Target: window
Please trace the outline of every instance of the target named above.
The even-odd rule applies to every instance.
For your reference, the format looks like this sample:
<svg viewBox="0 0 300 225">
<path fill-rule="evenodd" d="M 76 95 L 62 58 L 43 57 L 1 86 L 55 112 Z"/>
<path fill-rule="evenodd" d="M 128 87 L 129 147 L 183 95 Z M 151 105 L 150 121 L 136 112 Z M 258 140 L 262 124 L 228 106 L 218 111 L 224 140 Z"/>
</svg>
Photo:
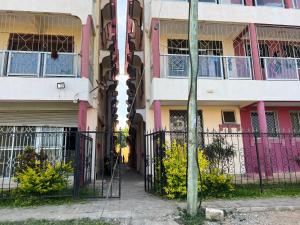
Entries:
<svg viewBox="0 0 300 225">
<path fill-rule="evenodd" d="M 272 137 L 277 136 L 278 136 L 278 129 L 277 114 L 274 112 L 266 112 L 267 128 L 268 136 Z M 257 112 L 253 112 L 251 113 L 251 117 L 252 127 L 254 132 L 260 132 L 259 129 L 259 125 L 258 116 Z"/>
<path fill-rule="evenodd" d="M 263 43 L 259 43 L 259 57 L 265 57 L 269 57 L 269 49 L 268 45 Z M 249 43 L 246 43 L 245 50 L 246 48 L 246 56 L 250 56 L 251 58 L 252 54 L 251 51 L 251 47 Z M 261 67 L 264 68 L 264 59 L 262 58 L 260 60 Z"/>
<path fill-rule="evenodd" d="M 223 55 L 223 49 L 222 42 L 220 41 L 209 41 L 205 40 L 203 41 L 198 41 L 199 56 L 200 55 L 212 55 L 219 56 Z M 182 39 L 168 39 L 168 54 L 181 54 L 185 55 L 189 54 L 188 44 L 188 40 Z"/>
<path fill-rule="evenodd" d="M 291 112 L 290 115 L 292 127 L 294 136 L 300 137 L 300 112 Z"/>
<path fill-rule="evenodd" d="M 0 126 L 0 177 L 11 177 L 13 174 L 17 156 L 21 153 L 26 146 L 29 146 L 33 148 L 38 152 L 42 149 L 46 151 L 49 160 L 54 163 L 58 161 L 63 161 L 68 162 L 73 160 L 75 148 L 74 143 L 75 143 L 74 136 L 76 134 L 71 132 L 75 130 L 72 128 L 45 127 L 29 126 Z M 63 132 L 65 131 L 71 131 L 69 132 Z"/>
<path fill-rule="evenodd" d="M 186 142 L 187 134 L 186 134 L 188 127 L 188 115 L 186 110 L 171 110 L 170 113 L 170 125 L 171 137 L 171 141 L 175 141 L 175 139 L 177 143 L 184 143 Z M 203 143 L 203 139 L 202 135 L 203 129 L 202 112 L 198 111 L 197 121 L 198 135 L 198 142 L 199 144 Z"/>
<path fill-rule="evenodd" d="M 233 111 L 222 111 L 222 122 L 225 124 L 229 123 L 233 124 L 231 123 L 236 123 L 235 112 Z"/>
<path fill-rule="evenodd" d="M 52 52 L 52 50 L 56 50 L 58 52 L 67 52 L 71 53 L 74 52 L 74 48 L 75 44 L 74 41 L 74 37 L 70 36 L 54 35 L 44 35 L 44 36 L 33 34 L 27 34 L 11 33 L 9 37 L 8 50 L 21 51 L 31 51 L 48 52 Z"/>
</svg>

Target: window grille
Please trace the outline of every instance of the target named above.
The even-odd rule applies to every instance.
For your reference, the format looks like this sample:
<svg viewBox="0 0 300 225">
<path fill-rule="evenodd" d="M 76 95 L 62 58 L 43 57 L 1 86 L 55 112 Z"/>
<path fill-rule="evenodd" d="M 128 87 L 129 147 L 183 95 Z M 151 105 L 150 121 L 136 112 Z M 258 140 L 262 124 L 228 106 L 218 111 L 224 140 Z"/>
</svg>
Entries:
<svg viewBox="0 0 300 225">
<path fill-rule="evenodd" d="M 175 141 L 180 144 L 186 143 L 187 138 L 188 120 L 188 115 L 186 110 L 171 110 L 170 113 L 170 121 L 171 141 Z M 203 143 L 203 126 L 202 111 L 198 111 L 197 119 L 198 139 L 198 143 L 199 145 Z"/>
<path fill-rule="evenodd" d="M 267 129 L 268 135 L 269 136 L 271 137 L 278 136 L 278 127 L 277 116 L 275 112 L 266 112 Z M 252 112 L 251 115 L 252 127 L 254 132 L 258 132 L 258 135 L 260 131 L 259 129 L 259 125 L 258 116 L 257 112 Z"/>
<path fill-rule="evenodd" d="M 294 136 L 299 137 L 300 137 L 300 112 L 291 112 L 290 115 L 291 122 Z"/>
</svg>

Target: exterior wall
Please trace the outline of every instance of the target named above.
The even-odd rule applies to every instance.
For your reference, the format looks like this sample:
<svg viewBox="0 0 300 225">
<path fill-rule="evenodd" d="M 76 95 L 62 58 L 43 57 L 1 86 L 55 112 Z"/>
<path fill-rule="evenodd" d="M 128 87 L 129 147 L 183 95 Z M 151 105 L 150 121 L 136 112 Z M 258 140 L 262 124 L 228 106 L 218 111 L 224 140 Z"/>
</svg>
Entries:
<svg viewBox="0 0 300 225">
<path fill-rule="evenodd" d="M 85 23 L 87 16 L 93 14 L 93 4 L 94 0 L 42 0 L 44 1 L 38 0 L 26 0 L 22 1 L 18 0 L 10 0 L 8 1 L 4 0 L 0 0 L 0 10 L 5 11 L 15 11 L 32 12 L 53 13 L 68 14 L 76 16 L 80 18 L 83 24 Z"/>
<path fill-rule="evenodd" d="M 89 79 L 85 78 L 44 78 L 10 77 L 0 77 L 0 100 L 3 101 L 49 101 L 72 102 L 78 99 L 92 103 L 91 97 L 89 94 L 89 90 L 91 89 L 91 85 Z M 57 83 L 65 82 L 65 89 L 57 89 Z"/>
<path fill-rule="evenodd" d="M 235 105 L 246 105 L 253 102 L 260 101 L 300 101 L 300 97 L 299 81 L 270 81 L 248 80 L 220 80 L 198 79 L 198 95 L 197 97 L 199 101 L 212 101 L 219 102 L 217 101 L 231 102 L 235 101 Z M 174 79 L 156 78 L 152 80 L 151 104 L 154 100 L 169 101 L 174 101 L 185 102 L 188 98 L 188 79 Z M 166 88 L 167 87 L 173 87 L 171 88 Z"/>
<path fill-rule="evenodd" d="M 236 120 L 236 124 L 239 125 L 241 124 L 240 114 L 239 111 L 239 107 L 235 106 L 199 106 L 198 109 L 202 111 L 203 121 L 203 126 L 204 130 L 214 131 L 213 130 L 219 131 L 219 125 L 222 125 L 222 110 L 231 110 L 235 112 Z M 170 110 L 186 110 L 186 106 L 162 106 L 161 108 L 162 120 L 162 127 L 166 129 L 166 130 L 170 130 Z"/>
<path fill-rule="evenodd" d="M 255 141 L 253 135 L 245 135 L 243 139 L 244 150 L 245 158 L 245 164 L 247 173 L 258 173 L 257 154 L 262 163 L 261 167 L 263 172 L 266 172 L 266 165 L 270 159 L 271 171 L 274 173 L 278 173 L 287 172 L 294 171 L 292 172 L 300 171 L 300 167 L 296 163 L 290 163 L 286 162 L 287 158 L 290 158 L 292 162 L 295 157 L 297 156 L 300 143 L 300 139 L 297 137 L 293 137 L 292 131 L 292 127 L 290 115 L 290 111 L 299 111 L 300 107 L 266 107 L 265 111 L 273 111 L 277 113 L 277 119 L 279 132 L 284 132 L 278 137 L 267 137 L 267 146 L 263 146 L 263 140 L 259 137 L 257 138 L 258 152 L 256 152 L 256 148 Z M 241 114 L 242 128 L 243 132 L 247 132 L 252 131 L 251 116 L 251 112 L 256 112 L 256 107 L 249 107 L 241 109 Z"/>
<path fill-rule="evenodd" d="M 292 126 L 291 122 L 290 113 L 292 111 L 300 111 L 300 107 L 283 107 L 277 106 L 275 107 L 267 107 L 266 106 L 265 111 L 272 111 L 276 112 L 277 116 L 278 126 L 279 131 L 286 132 L 292 132 Z M 246 132 L 247 131 L 252 131 L 251 116 L 250 118 L 251 112 L 255 112 L 257 111 L 256 107 L 245 107 L 247 108 L 242 108 L 240 112 L 242 120 L 242 130 Z"/>
<path fill-rule="evenodd" d="M 289 25 L 296 26 L 300 26 L 300 21 L 297 19 L 300 15 L 300 11 L 296 9 L 288 9 L 276 7 L 262 7 L 256 6 L 254 7 L 250 6 L 223 4 L 218 5 L 216 4 L 199 3 L 199 8 L 198 13 L 200 21 L 209 21 L 228 22 L 245 23 L 268 24 Z M 159 0 L 157 1 L 152 1 L 150 7 L 145 10 L 151 12 L 150 18 L 172 19 L 183 20 L 188 20 L 188 2 L 182 1 L 167 1 Z M 275 15 L 281 15 L 279 16 L 273 16 Z"/>
<path fill-rule="evenodd" d="M 45 17 L 48 23 L 51 23 L 51 25 L 47 24 L 43 28 L 35 26 L 32 22 L 33 14 L 26 14 L 22 16 L 22 14 L 15 14 L 19 20 L 14 20 L 12 14 L 1 14 L 7 22 L 0 26 L 0 50 L 8 50 L 9 33 L 32 34 L 41 34 L 41 31 L 38 29 L 44 29 L 41 36 L 44 35 L 58 35 L 73 36 L 75 44 L 74 49 L 74 53 L 80 53 L 81 49 L 81 24 L 80 20 L 75 17 L 74 18 L 65 16 L 58 16 L 58 20 L 61 20 L 61 22 L 70 23 L 74 23 L 69 26 L 63 25 L 58 22 L 53 16 Z"/>
<path fill-rule="evenodd" d="M 226 56 L 231 56 L 235 55 L 233 45 L 233 40 L 229 39 L 220 39 L 222 38 L 215 39 L 214 37 L 210 36 L 205 36 L 201 35 L 201 39 L 200 38 L 200 34 L 198 37 L 199 40 L 205 40 L 217 41 L 221 41 L 223 46 L 223 55 Z M 188 38 L 188 36 L 186 35 L 170 34 L 168 35 L 161 35 L 160 38 L 160 54 L 168 54 L 168 39 L 183 39 L 187 40 Z"/>
</svg>

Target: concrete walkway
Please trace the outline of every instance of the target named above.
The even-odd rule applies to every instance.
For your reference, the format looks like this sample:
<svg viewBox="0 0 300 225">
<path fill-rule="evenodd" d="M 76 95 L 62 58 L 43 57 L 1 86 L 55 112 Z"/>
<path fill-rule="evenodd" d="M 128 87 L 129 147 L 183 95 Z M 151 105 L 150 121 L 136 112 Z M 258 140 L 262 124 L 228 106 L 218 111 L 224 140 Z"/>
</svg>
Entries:
<svg viewBox="0 0 300 225">
<path fill-rule="evenodd" d="M 116 219 L 123 224 L 142 225 L 176 225 L 175 219 L 178 213 L 177 207 L 185 208 L 185 203 L 181 202 L 164 200 L 144 192 L 144 188 L 143 177 L 131 171 L 127 170 L 123 176 L 122 187 L 122 195 L 121 199 L 115 199 L 91 201 L 83 204 L 74 204 L 54 206 L 44 206 L 33 208 L 19 208 L 13 209 L 9 208 L 5 209 L 0 209 L 0 221 L 20 221 L 32 218 L 37 219 L 53 219 L 60 220 L 80 218 L 86 218 L 97 219 L 101 218 L 112 219 Z M 205 202 L 203 205 L 208 207 L 230 209 L 245 212 L 279 210 L 291 210 L 300 209 L 300 198 L 273 198 L 271 199 L 239 200 L 231 201 L 226 201 L 222 200 Z"/>
<path fill-rule="evenodd" d="M 167 201 L 157 197 L 148 194 L 144 192 L 144 184 L 143 177 L 129 170 L 126 170 L 122 178 L 122 192 L 121 199 L 114 199 L 91 201 L 87 203 L 55 206 L 44 206 L 33 208 L 0 209 L 0 221 L 20 221 L 32 218 L 37 219 L 51 219 L 62 220 L 80 218 L 86 218 L 97 219 L 101 218 L 110 219 L 116 219 L 122 222 L 122 224 L 139 225 L 176 225 L 177 223 L 173 220 L 174 216 L 177 212 L 177 203 L 174 201 Z"/>
</svg>

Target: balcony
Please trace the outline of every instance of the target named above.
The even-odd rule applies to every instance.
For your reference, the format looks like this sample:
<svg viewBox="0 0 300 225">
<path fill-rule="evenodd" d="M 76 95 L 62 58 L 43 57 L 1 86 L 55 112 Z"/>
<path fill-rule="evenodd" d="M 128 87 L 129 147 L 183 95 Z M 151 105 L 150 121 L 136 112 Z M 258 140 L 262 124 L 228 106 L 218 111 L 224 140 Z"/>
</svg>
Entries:
<svg viewBox="0 0 300 225">
<path fill-rule="evenodd" d="M 198 78 L 215 79 L 252 79 L 251 57 L 235 56 L 199 56 L 199 61 Z M 189 60 L 189 55 L 176 55 L 168 54 L 166 55 L 161 55 L 160 59 L 161 65 L 161 77 L 168 78 L 188 78 Z"/>
<path fill-rule="evenodd" d="M 264 67 L 265 79 L 268 80 L 299 80 L 299 73 L 300 59 L 294 58 L 287 58 L 267 57 L 262 57 Z"/>
<path fill-rule="evenodd" d="M 74 53 L 58 53 L 58 57 L 55 59 L 51 57 L 51 53 L 47 52 L 37 52 L 15 51 L 0 51 L 0 76 L 5 76 L 9 77 L 13 76 L 18 77 L 20 76 L 25 77 L 80 77 L 80 68 L 79 55 Z"/>
</svg>

